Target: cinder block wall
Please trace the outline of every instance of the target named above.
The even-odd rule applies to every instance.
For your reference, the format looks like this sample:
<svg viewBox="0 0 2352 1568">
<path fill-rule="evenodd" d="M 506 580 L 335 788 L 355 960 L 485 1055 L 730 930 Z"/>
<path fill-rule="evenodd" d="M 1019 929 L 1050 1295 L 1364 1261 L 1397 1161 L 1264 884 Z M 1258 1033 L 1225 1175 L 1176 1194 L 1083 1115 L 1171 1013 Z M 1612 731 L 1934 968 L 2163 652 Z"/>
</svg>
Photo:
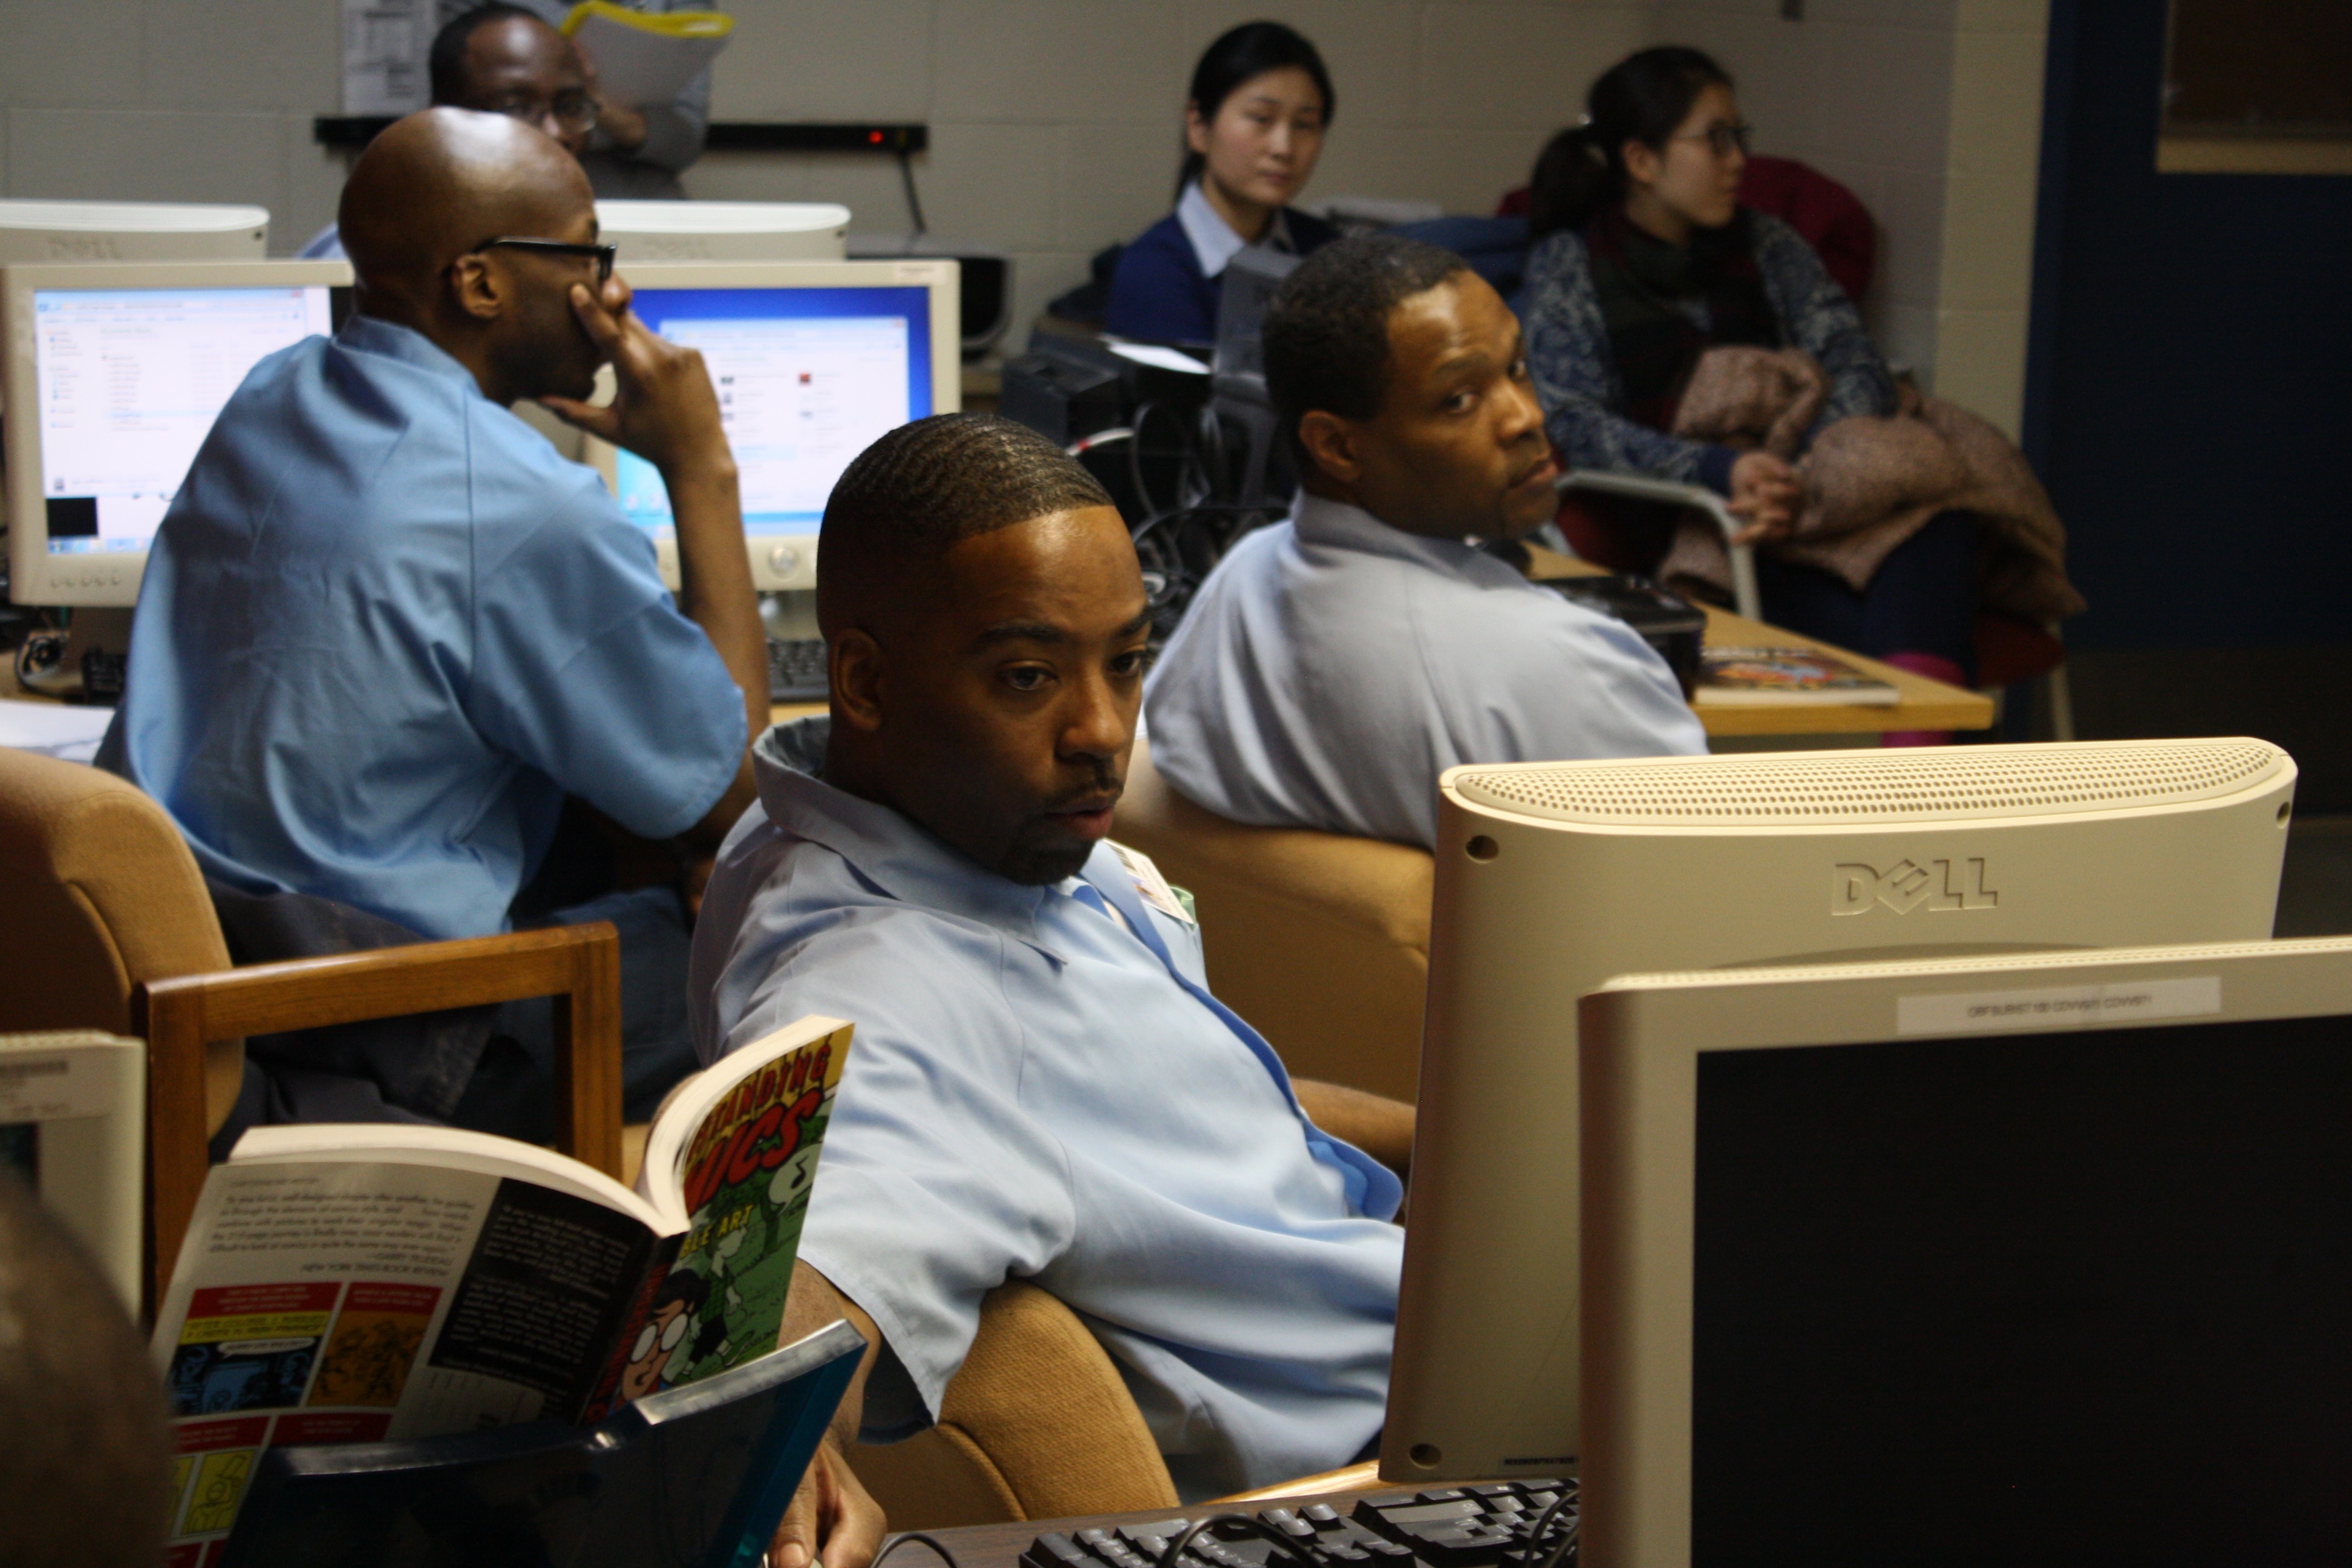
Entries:
<svg viewBox="0 0 2352 1568">
<path fill-rule="evenodd" d="M 2021 383 L 2045 0 L 1805 0 L 1803 21 L 1783 19 L 1780 0 L 731 0 L 739 31 L 716 76 L 719 118 L 922 120 L 933 132 L 915 174 L 932 232 L 1017 257 L 1016 334 L 1048 298 L 1083 279 L 1087 257 L 1166 210 L 1177 160 L 1177 111 L 1192 59 L 1221 28 L 1257 16 L 1278 15 L 1316 38 L 1333 68 L 1340 107 L 1312 194 L 1417 197 L 1478 213 L 1525 176 L 1545 136 L 1575 118 L 1591 78 L 1646 42 L 1691 41 L 1717 53 L 1738 76 L 1761 148 L 1810 160 L 1856 188 L 1882 224 L 1883 277 L 1866 308 L 1888 349 L 1932 384 L 2013 427 Z M 0 187 L 7 195 L 254 202 L 272 211 L 272 250 L 288 254 L 332 216 L 343 163 L 311 142 L 310 117 L 339 110 L 339 19 L 335 0 L 0 0 Z M 687 178 L 697 196 L 845 202 L 861 231 L 902 230 L 907 214 L 896 165 L 883 157 L 709 155 Z"/>
<path fill-rule="evenodd" d="M 1714 53 L 1738 79 L 1743 110 L 1756 127 L 1759 149 L 1805 160 L 1854 189 L 1880 224 L 1880 267 L 1864 310 L 1887 354 L 1912 366 L 1923 385 L 1979 412 L 2015 436 L 2021 416 L 2048 0 L 1803 0 L 1801 22 L 1784 17 L 1782 0 L 1662 0 L 1652 11 L 1651 37 L 1693 44 Z"/>
</svg>

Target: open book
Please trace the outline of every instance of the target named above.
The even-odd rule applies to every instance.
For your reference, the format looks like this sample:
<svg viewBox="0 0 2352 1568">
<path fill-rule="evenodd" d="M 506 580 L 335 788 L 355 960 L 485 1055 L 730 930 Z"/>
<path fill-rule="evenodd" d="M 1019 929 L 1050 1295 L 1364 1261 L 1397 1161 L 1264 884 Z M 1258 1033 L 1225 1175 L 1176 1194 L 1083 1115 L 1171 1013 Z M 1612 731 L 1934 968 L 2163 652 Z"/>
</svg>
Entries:
<svg viewBox="0 0 2352 1568">
<path fill-rule="evenodd" d="M 173 1405 L 176 1449 L 173 1552 L 226 1533 L 259 1453 L 272 1445 L 430 1437 L 542 1418 L 582 1425 L 646 1394 L 703 1378 L 776 1350 L 812 1181 L 853 1030 L 841 1020 L 809 1016 L 727 1058 L 675 1089 L 652 1122 L 636 1192 L 568 1157 L 515 1141 L 446 1128 L 391 1123 L 256 1128 L 208 1177 L 157 1320 L 152 1348 Z"/>
</svg>

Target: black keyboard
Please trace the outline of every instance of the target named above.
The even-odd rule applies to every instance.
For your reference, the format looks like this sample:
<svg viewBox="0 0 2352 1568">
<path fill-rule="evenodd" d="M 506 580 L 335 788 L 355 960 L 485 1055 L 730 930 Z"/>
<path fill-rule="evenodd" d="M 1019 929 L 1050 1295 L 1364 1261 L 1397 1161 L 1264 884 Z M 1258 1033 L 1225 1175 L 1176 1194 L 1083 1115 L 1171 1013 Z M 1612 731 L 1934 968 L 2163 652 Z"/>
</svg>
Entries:
<svg viewBox="0 0 2352 1568">
<path fill-rule="evenodd" d="M 829 690 L 825 644 L 823 639 L 771 639 L 768 643 L 771 702 L 776 703 L 822 701 L 827 698 Z"/>
<path fill-rule="evenodd" d="M 1176 1568 L 1289 1568 L 1293 1561 L 1265 1532 L 1282 1538 L 1310 1568 L 1543 1568 L 1564 1545 L 1561 1564 L 1574 1564 L 1577 1503 L 1574 1480 L 1540 1479 L 1427 1490 L 1376 1493 L 1354 1500 L 1264 1510 L 1254 1516 L 1260 1530 L 1240 1515 L 1217 1520 L 1193 1538 Z M 1040 1534 L 1020 1558 L 1022 1568 L 1158 1568 L 1170 1545 L 1202 1515 L 1115 1527 Z M 1533 1534 L 1543 1515 L 1566 1497 L 1538 1541 Z"/>
</svg>

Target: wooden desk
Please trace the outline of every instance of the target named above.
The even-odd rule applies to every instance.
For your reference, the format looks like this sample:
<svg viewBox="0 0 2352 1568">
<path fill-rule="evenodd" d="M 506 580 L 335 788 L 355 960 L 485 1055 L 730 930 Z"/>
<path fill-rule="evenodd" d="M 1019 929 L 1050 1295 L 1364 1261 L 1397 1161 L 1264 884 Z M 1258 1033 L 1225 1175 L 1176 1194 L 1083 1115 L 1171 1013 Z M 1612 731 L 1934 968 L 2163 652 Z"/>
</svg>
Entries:
<svg viewBox="0 0 2352 1568">
<path fill-rule="evenodd" d="M 1703 605 L 1708 623 L 1704 640 L 1708 647 L 1800 647 L 1822 650 L 1898 689 L 1899 701 L 1888 706 L 1795 704 L 1747 707 L 1696 707 L 1709 737 L 1847 734 L 1863 735 L 1910 730 L 1974 731 L 1990 728 L 1994 721 L 1993 702 L 1984 695 L 1892 667 L 1828 643 L 1709 605 Z M 1531 545 L 1529 576 L 1538 579 L 1608 574 L 1604 568 Z"/>
</svg>

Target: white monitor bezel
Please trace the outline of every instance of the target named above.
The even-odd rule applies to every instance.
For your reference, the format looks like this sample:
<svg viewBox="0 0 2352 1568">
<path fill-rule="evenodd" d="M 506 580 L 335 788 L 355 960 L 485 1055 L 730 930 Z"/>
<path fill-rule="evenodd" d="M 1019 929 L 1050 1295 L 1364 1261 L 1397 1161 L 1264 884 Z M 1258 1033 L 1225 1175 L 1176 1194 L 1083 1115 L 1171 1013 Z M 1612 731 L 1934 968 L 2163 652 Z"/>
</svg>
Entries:
<svg viewBox="0 0 2352 1568">
<path fill-rule="evenodd" d="M 915 258 L 857 261 L 656 262 L 621 266 L 619 273 L 633 289 L 732 289 L 924 288 L 929 293 L 933 413 L 961 411 L 961 375 L 959 265 L 953 258 Z M 751 533 L 747 529 L 746 544 L 755 586 L 761 592 L 811 590 L 816 585 L 817 538 L 816 533 Z M 616 451 L 610 444 L 591 436 L 584 444 L 583 459 L 599 473 L 609 491 L 616 491 Z M 664 581 L 675 584 L 679 581 L 675 540 L 656 542 Z"/>
<path fill-rule="evenodd" d="M 34 295 L 39 290 L 308 287 L 348 287 L 353 279 L 348 261 L 241 261 L 26 264 L 0 268 L 0 374 L 5 374 L 5 406 L 22 410 L 37 407 L 37 366 L 32 321 Z M 56 557 L 49 552 L 42 492 L 38 423 L 30 418 L 8 418 L 5 429 L 5 496 L 10 545 L 9 599 L 19 605 L 128 606 L 135 604 L 147 556 L 145 552 Z"/>
<path fill-rule="evenodd" d="M 1930 961 L 1615 977 L 1579 1003 L 1582 1127 L 1581 1549 L 1587 1562 L 1667 1568 L 1690 1562 L 1697 1067 L 1701 1053 L 2131 1028 L 2352 1014 L 2352 937 Z M 2087 993 L 2096 985 L 2129 1002 L 2140 992 L 2155 999 L 2154 1014 L 2017 1013 L 2016 992 Z M 2001 1006 L 2013 1021 L 1971 1028 L 1936 1026 L 1964 999 Z M 2175 983 L 2171 992 L 2146 992 L 2157 982 Z"/>
</svg>

